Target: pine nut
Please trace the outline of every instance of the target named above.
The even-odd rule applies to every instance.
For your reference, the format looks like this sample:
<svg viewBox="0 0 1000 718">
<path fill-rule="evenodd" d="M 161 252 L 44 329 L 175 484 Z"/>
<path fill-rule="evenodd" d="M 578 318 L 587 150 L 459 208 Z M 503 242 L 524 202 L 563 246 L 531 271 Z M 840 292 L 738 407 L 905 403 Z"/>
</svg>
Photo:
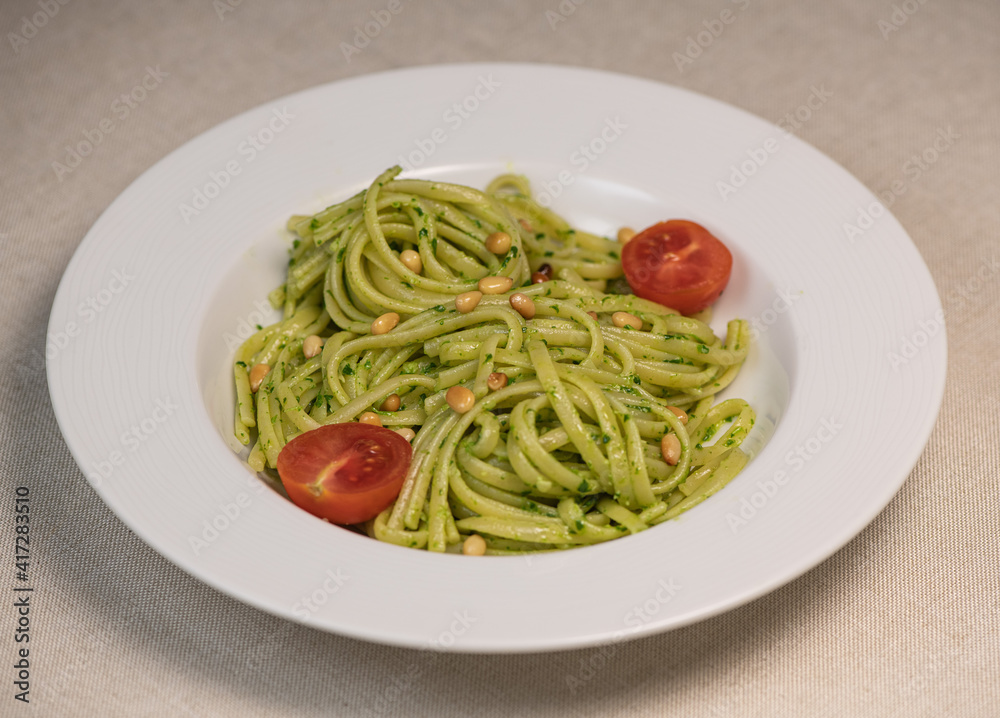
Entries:
<svg viewBox="0 0 1000 718">
<path fill-rule="evenodd" d="M 304 339 L 302 350 L 304 355 L 307 359 L 312 358 L 319 354 L 322 350 L 323 346 L 323 339 L 317 335 L 310 335 Z"/>
<path fill-rule="evenodd" d="M 485 246 L 491 253 L 499 255 L 505 254 L 510 249 L 512 241 L 510 235 L 504 232 L 495 232 L 488 236 L 485 241 Z"/>
<path fill-rule="evenodd" d="M 483 294 L 502 294 L 508 291 L 513 286 L 513 281 L 510 277 L 502 276 L 488 276 L 479 280 L 478 287 Z"/>
<path fill-rule="evenodd" d="M 531 283 L 534 284 L 542 283 L 548 281 L 551 279 L 544 274 L 540 272 L 534 272 L 531 276 Z"/>
<path fill-rule="evenodd" d="M 629 227 L 623 227 L 619 229 L 617 235 L 618 241 L 623 244 L 627 243 L 630 240 L 636 235 L 636 231 Z"/>
<path fill-rule="evenodd" d="M 519 218 L 518 221 L 519 225 L 527 232 L 532 233 L 534 232 L 532 225 L 524 218 Z"/>
<path fill-rule="evenodd" d="M 473 556 L 481 556 L 485 555 L 487 546 L 485 540 L 478 534 L 471 535 L 464 541 L 462 551 L 464 555 Z"/>
<path fill-rule="evenodd" d="M 264 379 L 272 368 L 266 364 L 256 364 L 251 369 L 249 373 L 249 378 L 251 390 L 254 394 L 258 391 Z"/>
<path fill-rule="evenodd" d="M 587 313 L 590 317 L 596 321 L 598 320 L 598 316 L 596 312 L 594 311 L 588 311 Z"/>
<path fill-rule="evenodd" d="M 400 253 L 399 258 L 402 263 L 411 271 L 416 274 L 420 274 L 422 270 L 422 261 L 419 253 L 411 249 L 407 249 Z"/>
<path fill-rule="evenodd" d="M 674 406 L 668 406 L 667 408 L 679 418 L 682 424 L 686 425 L 689 420 L 688 414 L 684 410 Z"/>
<path fill-rule="evenodd" d="M 548 263 L 543 263 L 538 269 L 537 271 L 545 276 L 550 279 L 552 278 L 552 266 Z"/>
<path fill-rule="evenodd" d="M 399 410 L 401 403 L 399 395 L 395 394 L 389 394 L 382 403 L 379 408 L 380 411 L 389 412 L 394 412 Z"/>
<path fill-rule="evenodd" d="M 446 401 L 453 410 L 458 413 L 463 414 L 472 409 L 475 404 L 475 396 L 472 391 L 465 387 L 457 385 L 449 388 L 446 394 Z"/>
<path fill-rule="evenodd" d="M 680 456 L 681 449 L 680 442 L 676 434 L 668 433 L 661 440 L 661 453 L 664 460 L 667 464 L 672 466 L 677 464 Z"/>
<path fill-rule="evenodd" d="M 469 313 L 478 305 L 482 298 L 483 293 L 477 290 L 474 290 L 457 295 L 455 299 L 455 308 L 461 313 Z"/>
<path fill-rule="evenodd" d="M 535 316 L 536 310 L 534 302 L 530 297 L 523 293 L 518 292 L 511 295 L 509 299 L 510 306 L 514 309 L 525 319 L 531 319 Z"/>
<path fill-rule="evenodd" d="M 416 433 L 410 427 L 405 427 L 394 430 L 398 434 L 408 441 L 412 441 L 415 437 Z"/>
<path fill-rule="evenodd" d="M 394 312 L 389 312 L 380 316 L 373 321 L 371 325 L 371 333 L 375 335 L 381 335 L 390 331 L 399 323 L 400 319 L 398 314 Z"/>
<path fill-rule="evenodd" d="M 642 320 L 630 313 L 618 311 L 612 314 L 612 322 L 616 327 L 623 328 L 627 326 L 631 327 L 632 329 L 639 330 L 642 328 Z"/>
<path fill-rule="evenodd" d="M 361 414 L 357 422 L 374 426 L 383 426 L 380 417 L 374 412 L 369 411 Z"/>
<path fill-rule="evenodd" d="M 487 379 L 487 385 L 490 390 L 496 391 L 505 387 L 508 382 L 508 377 L 505 373 L 499 372 L 492 372 Z"/>
</svg>

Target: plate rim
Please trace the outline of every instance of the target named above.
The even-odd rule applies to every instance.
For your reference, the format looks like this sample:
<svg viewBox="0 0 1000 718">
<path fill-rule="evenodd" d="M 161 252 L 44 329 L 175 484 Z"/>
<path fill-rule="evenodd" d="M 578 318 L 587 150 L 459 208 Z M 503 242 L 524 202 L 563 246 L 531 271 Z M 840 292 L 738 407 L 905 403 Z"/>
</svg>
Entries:
<svg viewBox="0 0 1000 718">
<path fill-rule="evenodd" d="M 67 279 L 78 267 L 97 227 L 121 208 L 139 184 L 165 166 L 169 166 L 200 138 L 229 124 L 254 115 L 264 109 L 310 93 L 322 94 L 346 83 L 364 83 L 372 78 L 472 68 L 529 68 L 534 72 L 556 71 L 598 75 L 614 80 L 625 79 L 682 94 L 769 125 L 773 124 L 743 109 L 687 89 L 649 79 L 604 70 L 549 63 L 504 63 L 478 62 L 422 65 L 361 75 L 306 88 L 266 102 L 233 116 L 187 140 L 143 172 L 124 189 L 100 215 L 75 251 L 60 281 L 49 317 L 49 329 L 66 302 L 69 290 Z M 663 626 L 650 623 L 627 637 L 644 636 L 693 624 L 750 602 L 798 578 L 824 561 L 854 538 L 883 511 L 905 482 L 923 453 L 940 413 L 946 383 L 947 365 L 947 328 L 943 326 L 934 386 L 927 388 L 934 410 L 924 417 L 910 458 L 900 463 L 900 479 L 884 485 L 884 499 L 869 503 L 869 511 L 828 539 L 825 545 L 818 547 L 782 577 L 758 584 L 753 591 L 740 593 L 711 607 L 691 611 Z M 269 613 L 290 620 L 295 618 L 249 596 L 239 595 L 229 586 L 187 562 L 183 562 L 154 543 L 140 525 L 123 513 L 115 500 L 98 487 L 94 487 L 104 503 L 148 545 L 176 566 L 222 593 Z M 604 644 L 614 640 L 614 635 L 584 633 L 578 635 L 515 645 L 456 644 L 453 650 L 474 653 L 497 653 L 563 650 Z M 59 369 L 59 354 L 46 361 L 47 382 L 54 412 L 61 432 L 81 471 L 85 473 L 82 451 L 71 442 L 72 419 L 66 415 L 53 377 Z M 348 625 L 333 628 L 310 621 L 299 622 L 359 639 L 415 648 L 425 647 L 423 643 L 396 639 L 391 635 L 375 635 L 370 627 L 363 629 Z M 795 136 L 795 142 L 815 153 L 844 173 L 875 202 L 875 195 L 836 161 Z M 929 278 L 930 273 L 915 244 L 897 220 L 897 225 Z M 936 307 L 941 308 L 940 296 L 931 280 Z"/>
</svg>

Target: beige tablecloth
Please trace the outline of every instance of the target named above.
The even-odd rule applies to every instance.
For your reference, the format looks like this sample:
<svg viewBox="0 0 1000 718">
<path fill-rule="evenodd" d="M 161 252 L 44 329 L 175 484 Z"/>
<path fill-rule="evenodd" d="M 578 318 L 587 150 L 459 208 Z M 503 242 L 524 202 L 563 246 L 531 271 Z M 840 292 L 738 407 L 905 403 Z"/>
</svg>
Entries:
<svg viewBox="0 0 1000 718">
<path fill-rule="evenodd" d="M 994 0 L 840 0 L 800 3 L 760 0 L 618 3 L 579 0 L 462 2 L 392 0 L 301 4 L 227 0 L 151 4 L 57 0 L 17 0 L 0 8 L 0 152 L 0 354 L 0 534 L 3 538 L 0 622 L 0 714 L 59 716 L 271 716 L 369 715 L 458 716 L 1000 716 L 1000 574 L 997 429 L 1000 364 L 1000 181 L 1000 5 Z M 170 151 L 228 117 L 301 88 L 390 68 L 474 60 L 540 61 L 608 69 L 683 86 L 788 125 L 875 190 L 894 193 L 892 208 L 928 262 L 945 307 L 949 339 L 949 376 L 940 419 L 920 462 L 889 507 L 848 546 L 792 584 L 735 611 L 674 632 L 623 644 L 609 657 L 597 649 L 524 656 L 436 656 L 350 640 L 281 621 L 224 596 L 186 575 L 134 536 L 102 503 L 73 461 L 55 423 L 42 366 L 47 318 L 60 276 L 91 224 L 130 182 Z M 17 703 L 13 501 L 16 485 L 29 486 L 33 503 L 30 704 Z M 65 149 L 88 134 L 97 146 L 74 168 Z M 932 146 L 940 131 L 955 139 L 915 171 L 912 158 Z M 364 44 L 365 22 L 392 19 Z M 827 96 L 812 112 L 798 110 L 819 90 Z M 584 690 L 574 690 L 568 676 L 594 675 Z"/>
</svg>

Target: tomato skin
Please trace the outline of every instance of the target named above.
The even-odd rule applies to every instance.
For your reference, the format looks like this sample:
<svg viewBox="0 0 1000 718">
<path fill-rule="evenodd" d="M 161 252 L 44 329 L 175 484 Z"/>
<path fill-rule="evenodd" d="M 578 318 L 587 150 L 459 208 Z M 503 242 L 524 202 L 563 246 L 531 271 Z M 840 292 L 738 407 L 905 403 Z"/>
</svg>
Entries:
<svg viewBox="0 0 1000 718">
<path fill-rule="evenodd" d="M 412 457 L 412 447 L 406 439 L 390 429 L 356 422 L 326 425 L 304 433 L 289 441 L 279 454 L 277 464 L 279 476 L 292 502 L 309 513 L 337 524 L 346 525 L 361 523 L 374 518 L 394 501 L 399 494 Z"/>
<path fill-rule="evenodd" d="M 723 243 L 702 226 L 688 220 L 669 220 L 645 229 L 627 242 L 622 251 L 622 265 L 627 280 L 637 296 L 665 305 L 685 315 L 693 314 L 706 308 L 715 302 L 728 283 L 732 266 L 732 255 Z"/>
</svg>

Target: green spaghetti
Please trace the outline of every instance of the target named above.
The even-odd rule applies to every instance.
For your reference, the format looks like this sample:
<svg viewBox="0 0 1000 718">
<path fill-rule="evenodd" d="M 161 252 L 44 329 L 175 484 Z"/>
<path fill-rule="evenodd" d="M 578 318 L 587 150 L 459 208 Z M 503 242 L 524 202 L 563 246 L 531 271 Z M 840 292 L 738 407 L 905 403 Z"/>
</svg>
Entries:
<svg viewBox="0 0 1000 718">
<path fill-rule="evenodd" d="M 526 179 L 512 175 L 499 176 L 484 191 L 442 182 L 398 178 L 399 167 L 384 172 L 366 190 L 315 215 L 291 217 L 287 226 L 295 236 L 285 283 L 269 296 L 285 318 L 251 336 L 237 351 L 234 367 L 237 401 L 235 434 L 250 450 L 248 462 L 256 472 L 274 468 L 281 448 L 295 436 L 326 424 L 356 421 L 364 412 L 375 412 L 384 427 L 413 430 L 413 456 L 399 498 L 364 528 L 383 542 L 437 551 L 460 551 L 465 537 L 478 533 L 493 554 L 559 549 L 607 541 L 671 519 L 717 492 L 741 470 L 749 457 L 739 448 L 755 421 L 751 407 L 741 399 L 714 400 L 735 378 L 750 346 L 749 325 L 741 319 L 729 321 L 725 338 L 717 338 L 706 323 L 629 294 L 607 293 L 621 273 L 619 243 L 578 230 L 532 199 Z M 476 291 L 482 278 L 510 278 L 509 291 L 483 295 L 474 308 L 459 311 L 455 297 Z M 445 393 L 457 385 L 471 391 L 475 403 L 462 414 L 450 406 Z M 385 333 L 373 333 L 372 323 L 388 313 L 398 314 L 399 322 Z M 501 231 L 511 238 L 502 254 L 488 249 L 488 237 Z M 525 294 L 534 306 L 529 314 L 513 308 L 511 294 Z M 670 464 L 662 444 L 668 434 L 679 448 Z M 268 371 L 254 393 L 250 377 L 257 366 Z M 323 339 L 320 353 L 303 351 L 308 337 Z M 392 394 L 400 399 L 394 411 L 379 410 Z M 616 313 L 637 318 L 623 326 Z"/>
</svg>

